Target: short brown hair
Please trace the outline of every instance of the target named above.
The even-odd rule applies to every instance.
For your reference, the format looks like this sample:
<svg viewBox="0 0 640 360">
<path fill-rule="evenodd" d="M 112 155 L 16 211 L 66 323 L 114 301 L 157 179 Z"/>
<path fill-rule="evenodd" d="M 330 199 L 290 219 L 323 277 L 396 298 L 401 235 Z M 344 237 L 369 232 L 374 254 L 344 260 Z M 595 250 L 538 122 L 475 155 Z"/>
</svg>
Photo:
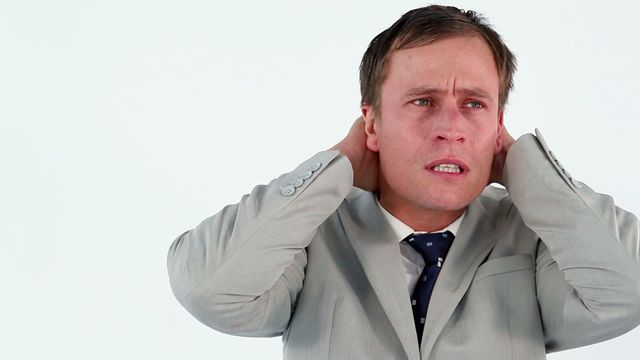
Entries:
<svg viewBox="0 0 640 360">
<path fill-rule="evenodd" d="M 373 38 L 363 56 L 360 66 L 360 77 L 361 101 L 362 105 L 373 105 L 374 111 L 378 112 L 380 108 L 380 92 L 386 76 L 386 65 L 392 51 L 420 46 L 448 37 L 478 34 L 482 36 L 489 46 L 493 54 L 499 77 L 499 109 L 503 109 L 507 102 L 508 96 L 513 87 L 513 77 L 516 67 L 516 61 L 515 57 L 505 44 L 500 36 L 491 26 L 483 16 L 473 11 L 460 9 L 452 6 L 432 5 L 408 11 L 390 27 Z"/>
</svg>

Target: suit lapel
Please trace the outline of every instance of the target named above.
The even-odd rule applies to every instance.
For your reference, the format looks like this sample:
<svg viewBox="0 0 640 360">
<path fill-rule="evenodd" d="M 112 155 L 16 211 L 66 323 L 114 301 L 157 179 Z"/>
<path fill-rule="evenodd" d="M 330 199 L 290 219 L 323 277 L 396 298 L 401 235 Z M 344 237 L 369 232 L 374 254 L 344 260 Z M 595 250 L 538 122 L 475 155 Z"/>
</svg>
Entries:
<svg viewBox="0 0 640 360">
<path fill-rule="evenodd" d="M 401 269 L 402 264 L 398 241 L 377 205 L 374 195 L 370 193 L 361 193 L 360 196 L 347 200 L 347 206 L 338 209 L 342 221 L 347 232 L 348 238 L 362 266 L 367 277 L 391 324 L 396 332 L 409 360 L 416 360 L 420 357 L 406 280 Z"/>
<path fill-rule="evenodd" d="M 470 204 L 464 219 L 449 251 L 437 280 L 430 301 L 426 321 L 426 326 L 421 345 L 422 359 L 428 359 L 436 341 L 453 312 L 470 285 L 476 271 L 494 246 L 496 241 L 493 229 L 494 225 L 491 221 L 487 221 L 486 209 L 482 205 L 480 197 Z"/>
</svg>

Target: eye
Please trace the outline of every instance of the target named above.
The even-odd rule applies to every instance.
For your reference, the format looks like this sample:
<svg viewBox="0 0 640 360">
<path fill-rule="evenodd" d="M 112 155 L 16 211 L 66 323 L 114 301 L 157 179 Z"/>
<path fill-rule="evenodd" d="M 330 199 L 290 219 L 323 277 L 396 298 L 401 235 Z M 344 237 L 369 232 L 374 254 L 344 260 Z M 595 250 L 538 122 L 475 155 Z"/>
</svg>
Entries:
<svg viewBox="0 0 640 360">
<path fill-rule="evenodd" d="M 433 102 L 431 99 L 425 98 L 421 98 L 413 101 L 411 102 L 415 105 L 420 106 L 429 106 L 433 104 Z"/>
<path fill-rule="evenodd" d="M 470 101 L 466 103 L 465 102 L 465 107 L 476 109 L 480 109 L 484 108 L 484 104 L 478 101 Z"/>
</svg>

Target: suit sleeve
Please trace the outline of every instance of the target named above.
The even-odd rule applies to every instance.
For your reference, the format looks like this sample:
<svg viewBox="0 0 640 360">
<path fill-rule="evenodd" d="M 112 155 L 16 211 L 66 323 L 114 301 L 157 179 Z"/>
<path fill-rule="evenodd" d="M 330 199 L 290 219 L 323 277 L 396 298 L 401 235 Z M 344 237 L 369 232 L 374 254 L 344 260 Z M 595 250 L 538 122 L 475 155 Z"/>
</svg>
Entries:
<svg viewBox="0 0 640 360">
<path fill-rule="evenodd" d="M 307 257 L 306 250 L 317 229 L 338 207 L 352 188 L 353 173 L 350 161 L 336 150 L 319 152 L 291 172 L 274 179 L 267 185 L 256 186 L 250 194 L 244 195 L 239 203 L 227 206 L 192 229 L 179 236 L 170 247 L 167 260 L 170 283 L 177 300 L 195 317 L 207 326 L 228 334 L 248 336 L 277 336 L 285 332 L 303 283 Z"/>
<path fill-rule="evenodd" d="M 640 254 L 639 223 L 636 216 L 616 206 L 611 196 L 597 193 L 584 184 L 572 178 L 549 149 L 540 133 L 536 130 L 538 137 L 528 134 L 520 138 L 509 151 L 504 170 L 505 185 L 525 224 L 535 232 L 539 238 L 536 260 L 536 278 L 537 294 L 544 331 L 547 353 L 599 342 L 623 334 L 640 324 Z"/>
</svg>

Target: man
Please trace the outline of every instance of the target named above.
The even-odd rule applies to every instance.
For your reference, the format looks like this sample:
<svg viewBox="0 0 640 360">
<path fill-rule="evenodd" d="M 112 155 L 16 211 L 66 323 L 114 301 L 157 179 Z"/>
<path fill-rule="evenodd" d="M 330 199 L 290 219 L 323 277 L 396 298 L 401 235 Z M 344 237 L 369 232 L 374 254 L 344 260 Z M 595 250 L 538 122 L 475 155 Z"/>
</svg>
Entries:
<svg viewBox="0 0 640 360">
<path fill-rule="evenodd" d="M 177 238 L 169 250 L 168 264 L 172 288 L 179 301 L 201 322 L 224 333 L 248 336 L 283 336 L 285 359 L 545 359 L 545 353 L 598 342 L 625 333 L 640 323 L 639 219 L 614 205 L 612 198 L 597 193 L 568 175 L 540 136 L 527 134 L 515 141 L 503 126 L 503 112 L 511 86 L 516 60 L 500 38 L 479 15 L 451 7 L 431 6 L 410 11 L 372 41 L 361 62 L 362 117 L 355 122 L 347 136 L 333 148 L 319 153 L 267 185 L 257 186 L 252 192 Z M 495 181 L 507 189 L 487 186 Z"/>
</svg>

